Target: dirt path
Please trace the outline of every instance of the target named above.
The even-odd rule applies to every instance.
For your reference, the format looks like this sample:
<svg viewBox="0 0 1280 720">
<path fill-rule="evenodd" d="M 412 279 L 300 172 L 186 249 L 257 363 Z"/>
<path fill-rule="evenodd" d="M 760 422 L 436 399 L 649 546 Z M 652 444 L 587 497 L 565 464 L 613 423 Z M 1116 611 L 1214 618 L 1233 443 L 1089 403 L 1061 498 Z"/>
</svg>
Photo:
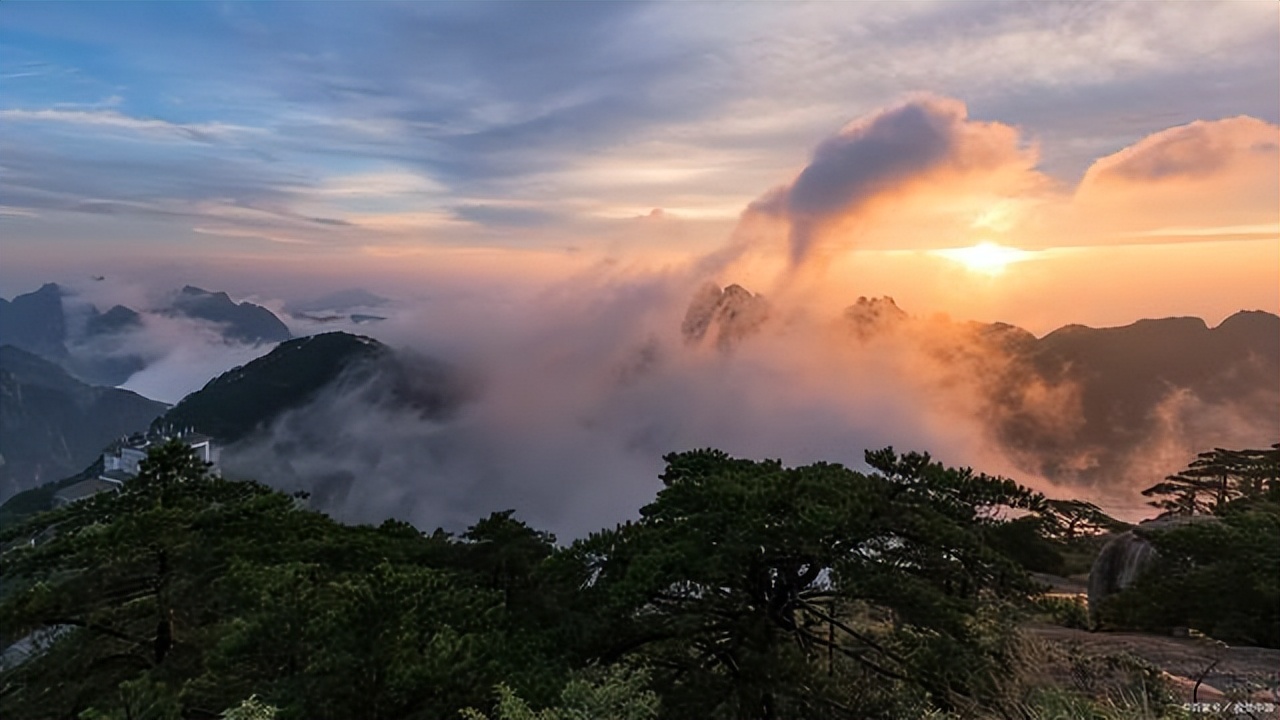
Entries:
<svg viewBox="0 0 1280 720">
<path fill-rule="evenodd" d="M 1127 632 L 1092 632 L 1053 625 L 1038 624 L 1028 627 L 1029 633 L 1051 644 L 1060 646 L 1071 652 L 1112 653 L 1127 652 L 1146 660 L 1172 676 L 1175 683 L 1183 688 L 1185 701 L 1190 702 L 1195 680 L 1204 675 L 1196 698 L 1200 702 L 1221 702 L 1227 698 L 1226 694 L 1248 690 L 1250 700 L 1273 703 L 1280 710 L 1280 650 L 1267 648 L 1222 646 L 1205 639 L 1182 638 Z M 1274 712 L 1265 717 L 1276 717 L 1278 713 Z"/>
</svg>

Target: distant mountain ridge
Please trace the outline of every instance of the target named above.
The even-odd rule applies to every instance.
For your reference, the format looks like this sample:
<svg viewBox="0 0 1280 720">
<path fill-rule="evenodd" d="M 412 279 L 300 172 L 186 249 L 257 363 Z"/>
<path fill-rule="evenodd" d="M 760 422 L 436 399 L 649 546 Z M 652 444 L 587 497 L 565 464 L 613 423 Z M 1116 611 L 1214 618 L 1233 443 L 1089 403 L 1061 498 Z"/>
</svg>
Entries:
<svg viewBox="0 0 1280 720">
<path fill-rule="evenodd" d="M 1053 477 L 1092 479 L 1128 452 L 1138 451 L 1154 433 L 1164 432 L 1171 439 L 1183 434 L 1216 437 L 1227 429 L 1211 427 L 1231 420 L 1256 427 L 1259 441 L 1280 439 L 1280 316 L 1260 311 L 1241 311 L 1212 328 L 1199 318 L 1144 319 L 1122 327 L 1095 328 L 1073 325 L 1051 332 L 1022 353 L 1021 358 L 1037 377 L 1050 382 L 1071 383 L 1078 387 L 1082 425 L 1061 438 L 1045 432 L 1028 432 L 1011 419 L 1001 429 L 1001 437 L 1038 471 Z M 1211 421 L 1209 414 L 1225 416 Z"/>
<path fill-rule="evenodd" d="M 1186 445 L 1199 449 L 1217 444 L 1270 444 L 1280 437 L 1280 315 L 1255 310 L 1236 312 L 1211 329 L 1201 318 L 1183 317 L 1139 320 L 1126 326 L 1099 328 L 1070 324 L 1040 337 L 1010 324 L 914 318 L 890 298 L 859 298 L 841 314 L 852 342 L 871 343 L 891 336 L 905 336 L 937 363 L 948 382 L 978 388 L 979 404 L 970 408 L 1009 456 L 1025 470 L 1062 482 L 1084 485 L 1107 484 L 1132 467 L 1136 459 Z M 724 350 L 762 331 L 769 314 L 763 298 L 741 287 L 708 285 L 694 293 L 680 331 L 692 345 L 712 335 Z M 1179 456 L 1170 460 L 1170 468 L 1190 460 Z"/>
<path fill-rule="evenodd" d="M 119 385 L 147 365 L 147 359 L 128 348 L 129 334 L 143 329 L 146 322 L 142 312 L 117 304 L 104 313 L 89 304 L 87 317 L 76 315 L 84 322 L 71 322 L 64 299 L 72 294 L 55 283 L 47 283 L 37 291 L 17 296 L 11 301 L 0 299 L 0 343 L 17 347 L 56 363 L 88 384 L 111 386 Z M 216 324 L 226 340 L 247 344 L 274 343 L 292 338 L 289 328 L 266 307 L 247 302 L 236 303 L 224 292 L 212 292 L 186 285 L 170 302 L 148 311 L 166 315 L 187 317 Z"/>
<path fill-rule="evenodd" d="M 168 407 L 129 391 L 86 385 L 55 364 L 17 347 L 0 346 L 0 500 L 45 482 L 54 481 L 81 470 L 99 454 L 104 446 L 123 435 L 144 429 Z"/>
<path fill-rule="evenodd" d="M 935 321 L 917 320 L 898 310 L 891 299 L 862 300 L 845 312 L 854 334 L 864 342 L 886 333 L 913 329 L 925 338 L 922 344 L 956 376 L 978 383 L 987 404 L 973 410 L 985 419 L 1000 445 L 1024 469 L 1061 482 L 1091 485 L 1110 482 L 1139 458 L 1187 444 L 1198 449 L 1231 442 L 1240 432 L 1250 436 L 1249 442 L 1268 444 L 1280 437 L 1280 316 L 1260 311 L 1240 311 L 1211 329 L 1201 318 L 1181 317 L 1139 320 L 1126 326 L 1099 328 L 1070 324 L 1040 337 L 1005 323 L 967 323 L 938 326 Z M 1172 464 L 1190 460 L 1179 457 Z"/>
<path fill-rule="evenodd" d="M 291 339 L 292 335 L 285 324 L 265 307 L 248 302 L 234 303 L 226 292 L 212 292 L 189 285 L 181 289 L 166 312 L 217 323 L 225 327 L 224 334 L 230 339 L 248 343 L 277 342 Z"/>
</svg>

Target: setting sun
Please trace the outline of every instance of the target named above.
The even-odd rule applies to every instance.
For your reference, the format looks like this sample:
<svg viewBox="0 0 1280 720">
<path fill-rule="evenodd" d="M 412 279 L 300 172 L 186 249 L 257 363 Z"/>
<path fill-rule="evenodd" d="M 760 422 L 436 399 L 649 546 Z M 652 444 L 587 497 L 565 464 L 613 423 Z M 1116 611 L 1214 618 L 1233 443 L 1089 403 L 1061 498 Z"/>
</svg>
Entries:
<svg viewBox="0 0 1280 720">
<path fill-rule="evenodd" d="M 931 253 L 964 265 L 969 270 L 993 275 L 1001 273 L 1008 265 L 1029 259 L 1034 253 L 1029 251 L 1003 246 L 991 241 L 984 241 L 976 245 L 963 248 L 937 250 Z"/>
</svg>

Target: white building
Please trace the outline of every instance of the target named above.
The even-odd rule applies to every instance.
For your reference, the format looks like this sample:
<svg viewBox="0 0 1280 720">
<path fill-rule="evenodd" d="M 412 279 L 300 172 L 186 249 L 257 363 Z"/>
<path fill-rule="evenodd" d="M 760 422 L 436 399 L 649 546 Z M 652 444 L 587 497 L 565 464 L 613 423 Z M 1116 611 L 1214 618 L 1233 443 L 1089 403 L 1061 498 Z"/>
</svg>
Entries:
<svg viewBox="0 0 1280 720">
<path fill-rule="evenodd" d="M 137 434 L 121 440 L 106 451 L 102 456 L 103 470 L 98 479 L 118 486 L 123 486 L 124 481 L 139 474 L 142 461 L 146 458 L 151 447 L 162 444 L 172 439 L 179 439 L 186 443 L 201 461 L 209 465 L 211 472 L 218 472 L 219 449 L 211 437 L 188 430 L 177 432 L 156 432 L 145 434 Z"/>
</svg>

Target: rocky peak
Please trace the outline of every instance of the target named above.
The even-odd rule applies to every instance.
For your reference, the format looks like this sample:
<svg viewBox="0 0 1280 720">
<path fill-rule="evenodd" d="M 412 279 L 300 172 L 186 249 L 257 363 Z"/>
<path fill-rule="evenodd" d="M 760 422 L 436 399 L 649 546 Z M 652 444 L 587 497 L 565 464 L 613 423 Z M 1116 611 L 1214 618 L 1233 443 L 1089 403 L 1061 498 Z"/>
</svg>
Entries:
<svg viewBox="0 0 1280 720">
<path fill-rule="evenodd" d="M 695 294 L 687 310 L 681 328 L 682 334 L 688 343 L 697 344 L 714 331 L 716 347 L 726 349 L 757 330 L 769 316 L 769 307 L 763 296 L 755 294 L 737 284 L 732 284 L 722 289 L 713 283 L 707 283 Z"/>
<path fill-rule="evenodd" d="M 845 309 L 844 316 L 851 324 L 854 331 L 861 340 L 887 331 L 891 331 L 901 323 L 909 319 L 908 315 L 898 307 L 892 297 L 868 298 L 864 296 L 858 298 L 854 304 Z"/>
</svg>

